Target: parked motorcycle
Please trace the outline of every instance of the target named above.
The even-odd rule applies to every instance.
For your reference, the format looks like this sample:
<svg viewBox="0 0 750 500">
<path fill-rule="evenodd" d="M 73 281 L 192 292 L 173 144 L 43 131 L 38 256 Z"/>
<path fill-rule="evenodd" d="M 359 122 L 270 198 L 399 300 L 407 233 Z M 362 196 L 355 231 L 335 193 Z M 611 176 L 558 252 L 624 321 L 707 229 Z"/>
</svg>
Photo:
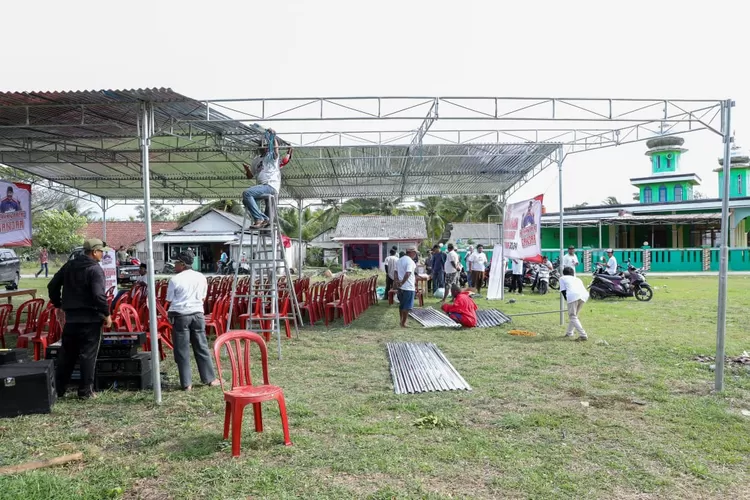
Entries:
<svg viewBox="0 0 750 500">
<path fill-rule="evenodd" d="M 169 260 L 165 262 L 164 266 L 161 272 L 161 274 L 175 274 L 175 268 L 174 261 Z"/>
<path fill-rule="evenodd" d="M 597 264 L 597 268 L 593 274 L 593 280 L 589 286 L 589 290 L 591 298 L 599 300 L 609 297 L 629 297 L 633 296 L 640 301 L 650 301 L 653 296 L 653 289 L 646 281 L 646 276 L 642 269 L 635 268 L 628 259 L 627 264 L 627 271 L 616 275 L 610 275 L 606 273 L 604 264 Z"/>
<path fill-rule="evenodd" d="M 544 265 L 534 265 L 534 274 L 535 278 L 532 286 L 532 290 L 535 289 L 539 294 L 543 295 L 547 293 L 550 285 L 550 278 L 551 272 L 549 268 Z"/>
</svg>

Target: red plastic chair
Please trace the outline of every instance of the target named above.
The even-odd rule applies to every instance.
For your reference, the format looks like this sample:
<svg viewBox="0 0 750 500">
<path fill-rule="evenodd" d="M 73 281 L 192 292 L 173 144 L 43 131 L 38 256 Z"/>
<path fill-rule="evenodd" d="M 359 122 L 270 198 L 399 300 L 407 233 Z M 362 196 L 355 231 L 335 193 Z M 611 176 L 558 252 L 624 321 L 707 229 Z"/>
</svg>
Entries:
<svg viewBox="0 0 750 500">
<path fill-rule="evenodd" d="M 353 306 L 351 300 L 354 287 L 353 284 L 348 284 L 344 289 L 341 299 L 336 301 L 331 302 L 326 305 L 325 317 L 326 321 L 326 326 L 328 326 L 329 321 L 333 321 L 335 312 L 340 311 L 345 325 L 348 325 L 351 321 L 353 310 Z"/>
<path fill-rule="evenodd" d="M 228 314 L 228 308 L 230 300 L 230 297 L 223 296 L 215 302 L 212 313 L 205 317 L 205 323 L 206 333 L 207 335 L 212 327 L 217 338 L 223 334 L 226 323 L 226 319 Z"/>
<path fill-rule="evenodd" d="M 0 344 L 4 350 L 6 348 L 5 337 L 4 335 L 8 328 L 8 321 L 12 312 L 13 308 L 12 304 L 4 304 L 0 306 Z"/>
<path fill-rule="evenodd" d="M 31 340 L 36 334 L 37 325 L 41 310 L 44 305 L 44 299 L 32 299 L 23 303 L 18 309 L 16 313 L 15 325 L 10 329 L 9 333 L 18 335 L 16 347 L 21 348 L 28 348 Z M 23 314 L 26 313 L 25 323 L 21 323 Z"/>
<path fill-rule="evenodd" d="M 143 332 L 145 331 L 139 317 L 138 312 L 131 304 L 121 304 L 119 307 L 119 316 L 115 321 L 116 331 L 139 332 Z"/>
<path fill-rule="evenodd" d="M 236 457 L 240 455 L 240 448 L 242 421 L 245 406 L 252 404 L 253 409 L 256 432 L 263 432 L 261 403 L 265 401 L 276 400 L 279 405 L 284 437 L 284 444 L 288 446 L 292 445 L 289 434 L 289 429 L 285 401 L 282 388 L 270 384 L 268 374 L 268 357 L 266 345 L 261 336 L 255 333 L 244 330 L 228 331 L 214 343 L 214 354 L 218 373 L 224 395 L 225 404 L 224 439 L 229 437 L 230 422 L 232 433 L 232 456 Z M 257 344 L 261 353 L 263 380 L 263 385 L 253 385 L 251 380 L 250 359 L 250 350 L 253 343 Z M 221 352 L 226 345 L 232 372 L 231 390 L 225 390 L 221 366 Z"/>
<path fill-rule="evenodd" d="M 315 322 L 320 319 L 319 310 L 319 300 L 324 288 L 325 284 L 324 282 L 314 284 L 304 292 L 306 300 L 299 305 L 301 312 L 307 312 L 310 326 L 314 326 Z"/>
<path fill-rule="evenodd" d="M 34 361 L 44 359 L 46 350 L 49 345 L 59 340 L 62 335 L 62 326 L 59 322 L 57 316 L 56 311 L 54 307 L 47 307 L 42 312 L 37 323 L 37 330 L 34 337 L 31 340 L 33 347 Z"/>
<path fill-rule="evenodd" d="M 278 302 L 278 311 L 279 321 L 284 322 L 286 337 L 291 339 L 291 331 L 289 313 L 289 309 L 291 301 L 288 292 L 284 292 L 281 296 Z M 261 320 L 266 320 L 264 324 L 268 327 L 264 327 L 263 335 L 265 338 L 266 342 L 270 342 L 271 336 L 270 328 L 271 322 L 275 316 L 269 313 L 261 313 Z"/>
</svg>

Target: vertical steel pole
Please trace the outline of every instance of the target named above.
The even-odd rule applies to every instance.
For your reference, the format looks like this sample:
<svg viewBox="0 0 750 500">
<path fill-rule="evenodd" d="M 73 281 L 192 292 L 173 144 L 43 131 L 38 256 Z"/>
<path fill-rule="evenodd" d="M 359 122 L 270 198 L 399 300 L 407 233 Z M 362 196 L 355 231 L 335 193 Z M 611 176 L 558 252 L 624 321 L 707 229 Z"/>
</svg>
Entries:
<svg viewBox="0 0 750 500">
<path fill-rule="evenodd" d="M 719 282 L 717 328 L 715 368 L 715 392 L 723 391 L 724 387 L 725 342 L 726 324 L 727 279 L 728 267 L 729 207 L 730 175 L 731 145 L 732 140 L 731 133 L 731 108 L 735 103 L 730 99 L 723 102 L 722 107 L 723 115 L 722 126 L 722 132 L 724 144 L 724 153 L 722 169 L 724 178 L 723 179 L 721 236 Z"/>
<path fill-rule="evenodd" d="M 598 222 L 598 234 L 599 240 L 598 246 L 600 250 L 602 247 L 602 224 L 600 219 Z"/>
<path fill-rule="evenodd" d="M 298 203 L 298 218 L 299 224 L 298 247 L 298 270 L 297 275 L 300 280 L 302 277 L 303 260 L 302 253 L 302 245 L 303 223 L 303 200 L 299 198 Z"/>
<path fill-rule="evenodd" d="M 107 222 L 106 217 L 107 205 L 107 201 L 106 197 L 101 197 L 102 217 L 102 239 L 105 243 L 107 240 Z"/>
<path fill-rule="evenodd" d="M 559 253 L 559 267 L 562 279 L 562 272 L 563 270 L 562 265 L 564 254 L 564 250 L 563 233 L 564 229 L 563 186 L 562 172 L 564 156 L 563 153 L 563 148 L 561 145 L 558 149 L 558 166 L 559 188 L 559 228 L 560 232 Z M 559 302 L 560 306 L 560 325 L 564 324 L 564 315 L 563 310 L 565 310 L 565 303 L 562 294 L 560 294 Z"/>
<path fill-rule="evenodd" d="M 156 313 L 156 290 L 155 283 L 151 217 L 150 210 L 151 195 L 150 194 L 149 150 L 153 124 L 153 111 L 152 104 L 144 102 L 141 105 L 140 139 L 141 143 L 142 169 L 144 200 L 144 217 L 146 237 L 147 257 L 147 288 L 149 315 L 152 373 L 152 380 L 155 402 L 159 405 L 162 401 L 161 388 L 157 314 Z"/>
</svg>

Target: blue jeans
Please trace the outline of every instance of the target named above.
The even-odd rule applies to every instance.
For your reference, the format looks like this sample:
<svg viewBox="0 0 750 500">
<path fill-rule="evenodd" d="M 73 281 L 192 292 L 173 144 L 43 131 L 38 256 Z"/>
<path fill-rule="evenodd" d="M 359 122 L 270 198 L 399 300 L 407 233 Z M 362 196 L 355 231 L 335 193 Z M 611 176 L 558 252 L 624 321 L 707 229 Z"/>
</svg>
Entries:
<svg viewBox="0 0 750 500">
<path fill-rule="evenodd" d="M 260 184 L 247 188 L 243 193 L 242 202 L 246 209 L 250 212 L 252 217 L 257 221 L 267 221 L 268 217 L 260 211 L 255 198 L 267 195 L 275 195 L 276 191 L 270 185 L 264 184 Z"/>
</svg>

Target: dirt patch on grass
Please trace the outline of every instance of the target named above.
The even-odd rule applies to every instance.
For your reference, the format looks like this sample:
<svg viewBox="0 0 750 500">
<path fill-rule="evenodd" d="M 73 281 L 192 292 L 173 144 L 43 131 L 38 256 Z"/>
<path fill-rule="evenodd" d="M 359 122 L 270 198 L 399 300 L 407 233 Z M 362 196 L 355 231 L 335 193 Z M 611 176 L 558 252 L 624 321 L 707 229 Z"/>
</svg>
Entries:
<svg viewBox="0 0 750 500">
<path fill-rule="evenodd" d="M 131 488 L 124 492 L 123 496 L 123 500 L 169 500 L 174 498 L 161 488 L 161 484 L 158 478 L 146 478 L 137 480 Z"/>
</svg>

